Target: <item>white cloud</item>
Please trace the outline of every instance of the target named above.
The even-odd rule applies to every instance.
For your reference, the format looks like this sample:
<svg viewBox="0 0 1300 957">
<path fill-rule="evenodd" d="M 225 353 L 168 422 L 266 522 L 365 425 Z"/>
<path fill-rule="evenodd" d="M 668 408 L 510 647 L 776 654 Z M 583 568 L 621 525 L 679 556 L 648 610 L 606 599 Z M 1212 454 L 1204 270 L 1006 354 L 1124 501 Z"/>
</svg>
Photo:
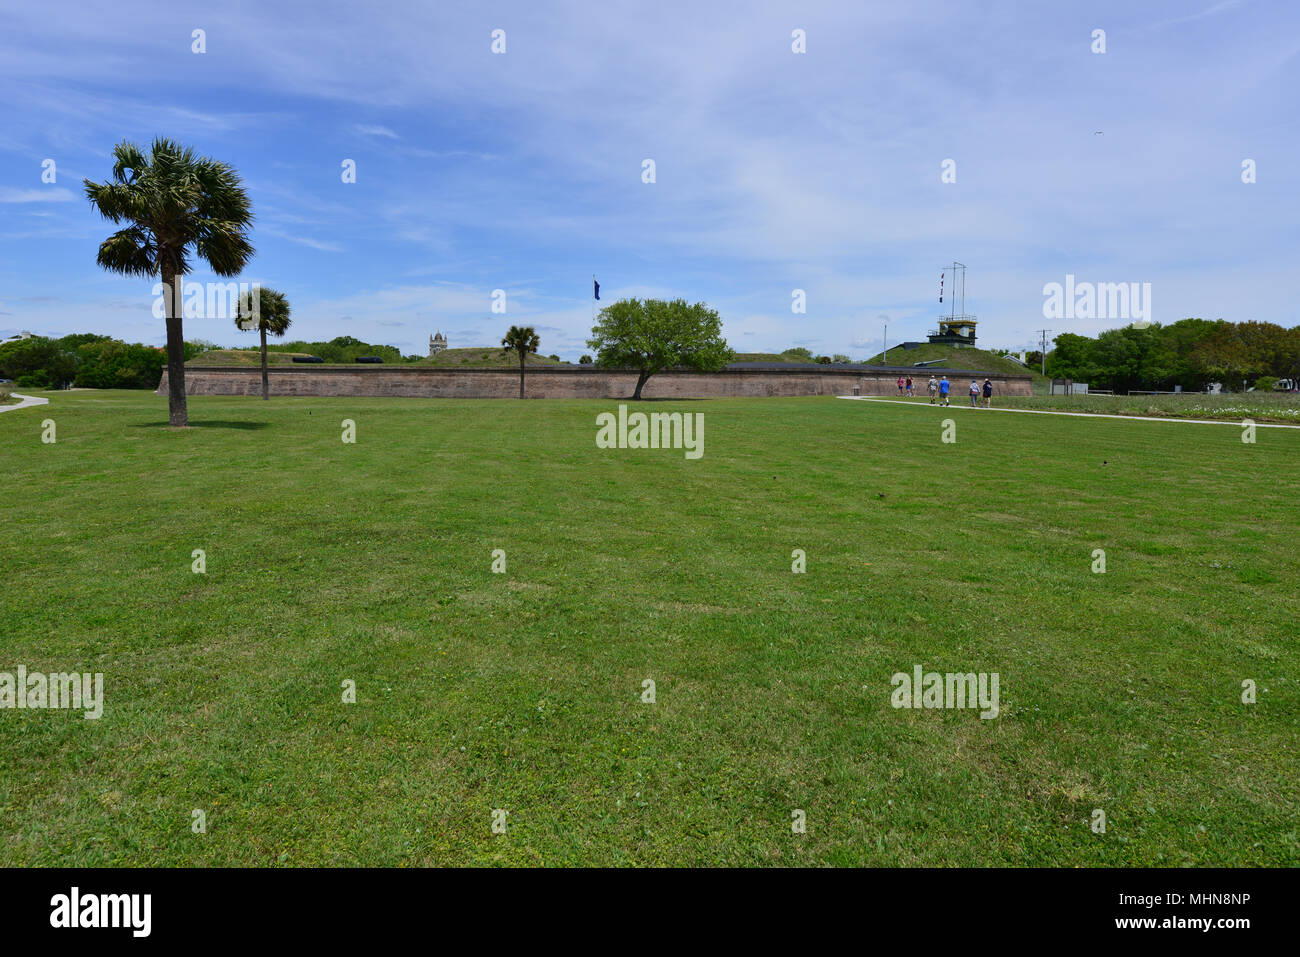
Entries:
<svg viewBox="0 0 1300 957">
<path fill-rule="evenodd" d="M 388 138 L 396 140 L 401 139 L 399 135 L 389 128 L 379 125 L 374 125 L 356 124 L 353 128 L 355 132 L 361 135 L 376 137 Z"/>
<path fill-rule="evenodd" d="M 0 187 L 0 203 L 26 203 L 69 202 L 76 198 L 72 192 L 65 188 L 56 186 L 43 188 L 19 189 L 11 187 Z"/>
</svg>

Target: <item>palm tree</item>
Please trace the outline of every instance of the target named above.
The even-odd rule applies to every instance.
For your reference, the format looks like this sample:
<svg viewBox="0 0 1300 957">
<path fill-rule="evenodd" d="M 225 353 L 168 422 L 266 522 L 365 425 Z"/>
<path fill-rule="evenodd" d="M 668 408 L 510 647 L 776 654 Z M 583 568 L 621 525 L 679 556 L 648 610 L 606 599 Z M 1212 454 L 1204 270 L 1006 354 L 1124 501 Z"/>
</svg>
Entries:
<svg viewBox="0 0 1300 957">
<path fill-rule="evenodd" d="M 269 385 L 267 361 L 267 332 L 282 338 L 291 325 L 289 302 L 284 294 L 268 287 L 258 287 L 258 303 L 254 310 L 251 295 L 241 296 L 235 319 L 236 326 L 242 330 L 256 328 L 260 331 L 262 392 L 262 399 L 269 400 Z"/>
<path fill-rule="evenodd" d="M 540 339 L 533 327 L 518 327 L 512 325 L 502 340 L 502 346 L 519 354 L 520 368 L 520 383 L 519 398 L 524 399 L 526 357 L 530 353 L 536 353 L 540 346 Z"/>
<path fill-rule="evenodd" d="M 105 269 L 126 275 L 161 278 L 166 304 L 167 357 L 170 425 L 177 427 L 188 426 L 184 377 L 184 346 L 181 309 L 183 276 L 188 272 L 190 247 L 219 276 L 237 276 L 255 254 L 247 235 L 252 220 L 251 203 L 234 168 L 211 158 L 197 156 L 193 150 L 168 139 L 156 138 L 147 156 L 137 145 L 124 141 L 114 148 L 113 180 L 101 184 L 83 180 L 86 196 L 104 218 L 116 224 L 129 223 L 100 244 L 96 262 Z"/>
</svg>

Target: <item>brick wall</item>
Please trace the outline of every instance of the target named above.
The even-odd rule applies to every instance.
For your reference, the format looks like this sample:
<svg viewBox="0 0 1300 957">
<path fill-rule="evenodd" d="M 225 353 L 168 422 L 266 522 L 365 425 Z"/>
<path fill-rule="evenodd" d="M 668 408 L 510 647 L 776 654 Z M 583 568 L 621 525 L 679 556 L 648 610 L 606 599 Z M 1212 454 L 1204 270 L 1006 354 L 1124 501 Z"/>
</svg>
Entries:
<svg viewBox="0 0 1300 957">
<path fill-rule="evenodd" d="M 868 372 L 821 367 L 804 370 L 727 370 L 716 373 L 665 372 L 650 378 L 643 391 L 644 398 L 675 398 L 841 395 L 897 395 L 896 377 L 912 373 L 917 394 L 924 394 L 930 372 L 947 373 L 956 398 L 963 398 L 972 377 L 982 382 L 986 374 L 960 370 L 874 369 Z M 472 398 L 517 398 L 519 383 L 517 369 L 459 369 L 389 366 L 326 367 L 318 366 L 270 367 L 269 390 L 275 396 L 370 396 Z M 637 373 L 577 367 L 529 369 L 526 378 L 526 398 L 627 398 L 634 392 Z M 186 368 L 186 392 L 191 395 L 261 395 L 260 368 L 191 366 Z M 987 375 L 994 383 L 995 395 L 1032 395 L 1029 375 Z M 166 396 L 169 382 L 165 369 L 157 393 Z"/>
</svg>

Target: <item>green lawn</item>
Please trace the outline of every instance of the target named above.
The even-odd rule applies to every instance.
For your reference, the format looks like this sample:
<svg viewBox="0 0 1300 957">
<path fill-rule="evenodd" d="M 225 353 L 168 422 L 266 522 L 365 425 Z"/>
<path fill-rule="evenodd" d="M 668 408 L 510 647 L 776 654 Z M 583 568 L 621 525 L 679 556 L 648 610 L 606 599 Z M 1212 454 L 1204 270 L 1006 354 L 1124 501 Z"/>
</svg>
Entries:
<svg viewBox="0 0 1300 957">
<path fill-rule="evenodd" d="M 995 401 L 1001 407 L 1177 418 L 1216 419 L 1242 421 L 1247 418 L 1259 422 L 1300 424 L 1300 395 L 1268 392 L 1209 395 L 1194 393 L 1155 395 L 1038 395 L 1031 397 L 1002 397 Z"/>
<path fill-rule="evenodd" d="M 869 364 L 895 366 L 913 366 L 916 362 L 941 360 L 942 364 L 934 367 L 1013 375 L 1030 375 L 1037 390 L 1041 384 L 1041 391 L 1045 391 L 1050 380 L 1040 375 L 1038 365 L 1024 366 L 1010 359 L 980 348 L 924 343 L 912 349 L 903 349 L 900 345 L 889 348 L 888 362 L 882 361 L 882 354 L 877 354 L 866 360 Z M 929 369 L 920 369 L 917 374 L 929 375 Z"/>
<path fill-rule="evenodd" d="M 1025 415 L 981 415 L 825 398 L 644 403 L 648 410 L 704 413 L 705 456 L 689 462 L 679 450 L 598 450 L 595 417 L 617 402 L 191 398 L 192 430 L 166 428 L 166 400 L 143 392 L 49 393 L 51 405 L 0 415 L 4 470 L 0 671 L 103 671 L 107 704 L 98 722 L 69 711 L 0 710 L 0 864 L 155 865 L 1240 865 L 1300 863 L 1300 753 L 1297 432 L 1262 429 L 1254 446 L 1227 427 Z M 999 673 L 1001 716 L 983 721 L 975 710 L 894 710 L 890 676 L 925 670 Z M 341 419 L 356 420 L 357 444 L 340 442 Z M 807 574 L 791 574 L 793 548 L 807 551 Z M 39 441 L 44 418 L 57 421 L 57 444 Z M 191 833 L 191 810 L 207 812 L 207 834 Z M 952 414 L 957 443 L 941 443 L 941 420 Z M 491 833 L 495 808 L 509 811 L 507 833 Z M 1241 703 L 1243 679 L 1258 683 L 1258 703 Z M 791 833 L 792 810 L 806 811 L 807 833 Z M 1087 826 L 1096 807 L 1108 816 L 1104 835 Z M 1090 572 L 1095 548 L 1106 550 L 1107 573 Z M 206 575 L 190 571 L 195 548 L 206 550 Z M 490 572 L 495 548 L 507 552 L 506 574 Z M 341 703 L 343 681 L 356 681 L 358 703 Z M 641 703 L 643 680 L 656 681 L 657 703 Z"/>
</svg>

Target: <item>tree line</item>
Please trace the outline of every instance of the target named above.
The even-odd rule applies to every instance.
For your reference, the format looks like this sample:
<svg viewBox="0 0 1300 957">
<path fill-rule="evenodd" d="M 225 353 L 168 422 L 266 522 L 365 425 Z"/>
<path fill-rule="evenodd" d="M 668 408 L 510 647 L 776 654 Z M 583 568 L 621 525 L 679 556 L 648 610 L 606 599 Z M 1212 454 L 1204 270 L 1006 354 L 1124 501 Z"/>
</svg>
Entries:
<svg viewBox="0 0 1300 957">
<path fill-rule="evenodd" d="M 128 343 L 110 336 L 84 333 L 54 338 L 38 336 L 13 341 L 0 345 L 0 378 L 12 379 L 17 388 L 56 389 L 72 387 L 134 389 L 156 389 L 167 358 L 163 349 L 138 343 Z M 184 343 L 184 358 L 189 359 L 212 347 L 208 342 Z"/>
<path fill-rule="evenodd" d="M 1300 326 L 1289 329 L 1268 322 L 1235 322 L 1189 318 L 1165 326 L 1155 322 L 1146 328 L 1127 327 L 1105 331 L 1094 338 L 1066 332 L 1054 338 L 1055 348 L 1046 355 L 1047 375 L 1087 383 L 1093 388 L 1126 391 L 1138 390 L 1174 391 L 1175 385 L 1189 391 L 1202 391 L 1210 382 L 1222 383 L 1226 389 L 1242 389 L 1242 384 L 1262 390 L 1271 389 L 1277 380 L 1300 378 Z"/>
</svg>

